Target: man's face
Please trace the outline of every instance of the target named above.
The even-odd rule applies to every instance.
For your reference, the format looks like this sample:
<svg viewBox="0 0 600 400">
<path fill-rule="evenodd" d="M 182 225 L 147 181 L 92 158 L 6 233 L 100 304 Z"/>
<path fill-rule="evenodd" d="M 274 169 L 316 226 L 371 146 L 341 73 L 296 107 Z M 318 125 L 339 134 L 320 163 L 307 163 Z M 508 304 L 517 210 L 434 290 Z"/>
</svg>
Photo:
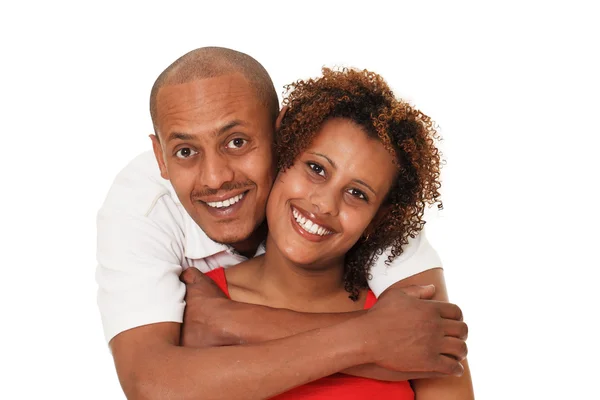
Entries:
<svg viewBox="0 0 600 400">
<path fill-rule="evenodd" d="M 212 240 L 223 243 L 234 244 L 245 241 L 264 220 L 266 203 L 274 177 L 274 165 L 272 152 L 273 122 L 267 108 L 258 98 L 255 91 L 241 74 L 232 74 L 198 80 L 182 84 L 162 87 L 157 94 L 157 115 L 156 120 L 160 142 L 153 137 L 154 151 L 161 170 L 162 177 L 170 180 L 182 204 L 193 219 Z"/>
</svg>

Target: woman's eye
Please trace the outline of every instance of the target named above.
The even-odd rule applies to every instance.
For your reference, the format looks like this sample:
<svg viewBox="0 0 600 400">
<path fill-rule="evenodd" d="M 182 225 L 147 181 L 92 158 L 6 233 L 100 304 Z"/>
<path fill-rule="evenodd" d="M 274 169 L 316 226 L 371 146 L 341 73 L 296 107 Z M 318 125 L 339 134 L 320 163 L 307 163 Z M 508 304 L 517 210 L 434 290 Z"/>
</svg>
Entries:
<svg viewBox="0 0 600 400">
<path fill-rule="evenodd" d="M 180 149 L 175 153 L 176 157 L 180 158 L 181 159 L 185 159 L 197 154 L 197 152 L 191 149 L 192 148 L 182 148 Z"/>
<path fill-rule="evenodd" d="M 228 142 L 226 146 L 229 149 L 238 149 L 242 147 L 246 144 L 247 140 L 240 138 L 235 138 Z"/>
<path fill-rule="evenodd" d="M 348 191 L 347 191 L 351 196 L 367 201 L 368 199 L 366 195 L 361 191 L 357 189 L 348 189 Z"/>
<path fill-rule="evenodd" d="M 321 176 L 325 176 L 325 172 L 323 167 L 321 165 L 314 163 L 309 163 L 311 162 L 307 163 L 309 167 L 312 171 Z"/>
</svg>

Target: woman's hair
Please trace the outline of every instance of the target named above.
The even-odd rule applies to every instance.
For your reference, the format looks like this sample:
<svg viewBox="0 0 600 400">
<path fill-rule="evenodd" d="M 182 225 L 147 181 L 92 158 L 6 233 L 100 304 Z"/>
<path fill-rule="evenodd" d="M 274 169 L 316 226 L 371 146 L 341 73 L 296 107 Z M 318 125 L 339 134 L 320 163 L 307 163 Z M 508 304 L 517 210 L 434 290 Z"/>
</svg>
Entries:
<svg viewBox="0 0 600 400">
<path fill-rule="evenodd" d="M 386 263 L 388 264 L 403 251 L 402 247 L 421 230 L 425 222 L 422 218 L 426 204 L 438 203 L 438 207 L 443 208 L 439 200 L 440 154 L 434 143 L 439 137 L 432 120 L 427 116 L 404 101 L 396 98 L 383 78 L 376 73 L 346 68 L 339 70 L 322 68 L 323 76 L 317 79 L 299 80 L 285 87 L 283 105 L 289 107 L 282 121 L 281 127 L 275 139 L 275 152 L 278 156 L 278 169 L 283 171 L 292 166 L 298 155 L 309 146 L 325 121 L 332 118 L 343 118 L 351 120 L 362 128 L 368 136 L 379 140 L 394 157 L 397 167 L 396 178 L 382 206 L 388 208 L 385 217 L 350 249 L 346 256 L 344 279 L 346 289 L 354 301 L 358 299 L 359 289 L 366 288 L 370 267 L 386 248 L 392 247 Z"/>
</svg>

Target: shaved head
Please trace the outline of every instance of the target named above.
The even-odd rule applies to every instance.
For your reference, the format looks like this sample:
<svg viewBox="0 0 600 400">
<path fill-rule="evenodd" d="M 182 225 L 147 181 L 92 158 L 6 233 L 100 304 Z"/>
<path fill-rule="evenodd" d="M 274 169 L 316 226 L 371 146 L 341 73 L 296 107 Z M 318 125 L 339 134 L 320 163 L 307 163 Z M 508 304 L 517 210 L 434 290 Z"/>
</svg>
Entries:
<svg viewBox="0 0 600 400">
<path fill-rule="evenodd" d="M 248 55 L 231 49 L 216 47 L 204 47 L 189 52 L 178 59 L 165 69 L 159 76 L 152 87 L 150 99 L 150 111 L 155 131 L 157 133 L 157 94 L 163 86 L 183 84 L 196 80 L 216 77 L 240 72 L 255 90 L 257 97 L 267 108 L 274 122 L 277 117 L 279 110 L 277 94 L 270 76 L 260 63 Z"/>
</svg>

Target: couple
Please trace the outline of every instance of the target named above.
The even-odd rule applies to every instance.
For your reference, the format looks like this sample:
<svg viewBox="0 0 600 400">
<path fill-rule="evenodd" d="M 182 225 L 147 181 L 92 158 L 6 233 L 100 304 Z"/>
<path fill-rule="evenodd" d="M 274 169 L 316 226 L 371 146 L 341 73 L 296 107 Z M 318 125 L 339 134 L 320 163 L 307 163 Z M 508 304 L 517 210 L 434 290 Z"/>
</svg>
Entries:
<svg viewBox="0 0 600 400">
<path fill-rule="evenodd" d="M 461 374 L 466 329 L 457 306 L 405 296 L 395 284 L 376 301 L 367 284 L 386 281 L 386 270 L 369 281 L 369 269 L 375 262 L 399 269 L 402 250 L 421 228 L 424 204 L 438 201 L 439 156 L 433 142 L 435 131 L 427 117 L 396 98 L 377 74 L 348 70 L 336 72 L 325 69 L 323 78 L 293 83 L 280 114 L 270 78 L 257 62 L 246 55 L 225 49 L 208 48 L 192 51 L 174 63 L 158 78 L 151 95 L 151 111 L 157 135 L 151 137 L 161 176 L 170 181 L 171 187 L 143 173 L 146 157 L 134 161 L 117 179 L 99 215 L 98 269 L 99 305 L 121 383 L 129 398 L 265 398 L 279 395 L 283 398 L 404 398 L 435 399 L 472 397 L 468 368 L 461 378 L 431 378 L 443 374 Z M 440 269 L 428 270 L 399 284 L 436 284 L 435 298 L 447 301 Z M 187 288 L 184 326 L 180 327 L 184 287 L 176 280 L 182 268 Z M 223 291 L 215 290 L 196 268 L 207 272 Z M 433 296 L 431 287 L 411 288 L 424 298 Z M 264 251 L 261 255 L 223 271 L 244 258 Z M 391 252 L 376 259 L 387 248 Z M 230 249 L 215 242 L 231 244 Z M 266 250 L 260 245 L 266 237 Z"/>
</svg>

